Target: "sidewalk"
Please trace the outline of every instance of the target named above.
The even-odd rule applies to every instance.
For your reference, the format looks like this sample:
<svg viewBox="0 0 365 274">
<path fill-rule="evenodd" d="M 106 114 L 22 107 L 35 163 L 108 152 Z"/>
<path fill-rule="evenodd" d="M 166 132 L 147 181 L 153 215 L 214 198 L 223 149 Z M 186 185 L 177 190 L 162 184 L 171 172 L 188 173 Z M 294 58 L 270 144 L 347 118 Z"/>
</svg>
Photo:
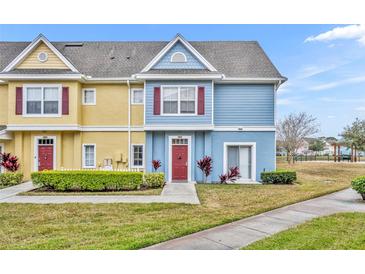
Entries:
<svg viewBox="0 0 365 274">
<path fill-rule="evenodd" d="M 365 203 L 357 193 L 351 189 L 347 189 L 342 191 L 316 198 L 277 209 L 231 223 L 213 228 L 183 237 L 157 244 L 144 249 L 172 249 L 189 250 L 238 249 L 256 241 L 297 225 L 317 217 L 333 214 L 339 212 L 352 212 L 354 211 L 365 212 Z"/>
<path fill-rule="evenodd" d="M 18 193 L 29 191 L 35 188 L 31 182 L 27 182 L 21 184 L 3 189 L 0 190 L 0 203 L 22 203 L 45 204 L 81 203 L 92 203 L 96 204 L 101 203 L 175 203 L 196 204 L 200 204 L 195 187 L 195 184 L 191 183 L 172 183 L 166 184 L 161 194 L 162 195 L 97 195 L 73 196 L 69 195 L 61 196 L 60 195 L 54 196 L 17 196 Z"/>
</svg>

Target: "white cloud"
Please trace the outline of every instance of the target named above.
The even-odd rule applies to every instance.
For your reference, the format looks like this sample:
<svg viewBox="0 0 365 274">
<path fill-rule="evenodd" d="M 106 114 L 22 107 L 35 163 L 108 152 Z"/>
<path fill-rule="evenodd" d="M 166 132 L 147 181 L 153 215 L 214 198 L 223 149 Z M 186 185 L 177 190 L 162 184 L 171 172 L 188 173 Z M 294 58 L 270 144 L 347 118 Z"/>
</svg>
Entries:
<svg viewBox="0 0 365 274">
<path fill-rule="evenodd" d="M 333 115 L 332 115 L 328 115 L 327 118 L 329 119 L 333 119 L 337 117 Z"/>
<path fill-rule="evenodd" d="M 323 41 L 332 41 L 342 39 L 350 40 L 354 39 L 356 40 L 361 44 L 365 46 L 365 25 L 350 25 L 342 27 L 337 27 L 329 31 L 313 36 L 306 38 L 304 42 Z"/>
<path fill-rule="evenodd" d="M 302 79 L 309 78 L 316 75 L 333 70 L 345 64 L 328 64 L 330 65 L 323 66 L 313 65 L 309 65 L 302 68 L 300 72 L 300 77 L 299 75 L 298 79 Z"/>
<path fill-rule="evenodd" d="M 347 84 L 351 84 L 365 82 L 365 74 L 364 76 L 360 76 L 348 78 L 343 80 L 335 81 L 329 83 L 321 84 L 311 87 L 308 89 L 317 91 L 324 90 Z"/>
</svg>

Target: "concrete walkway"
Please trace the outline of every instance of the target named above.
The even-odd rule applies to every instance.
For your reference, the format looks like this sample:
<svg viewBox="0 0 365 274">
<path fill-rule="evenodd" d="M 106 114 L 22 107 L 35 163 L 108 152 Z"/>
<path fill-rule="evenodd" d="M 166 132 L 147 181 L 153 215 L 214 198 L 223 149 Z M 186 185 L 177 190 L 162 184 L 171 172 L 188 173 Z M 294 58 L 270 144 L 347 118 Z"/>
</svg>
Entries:
<svg viewBox="0 0 365 274">
<path fill-rule="evenodd" d="M 174 249 L 187 250 L 238 249 L 256 241 L 310 220 L 316 217 L 328 215 L 340 212 L 355 212 L 353 211 L 365 212 L 365 203 L 357 193 L 351 189 L 347 189 L 342 191 L 298 203 L 244 219 L 228 224 L 220 226 L 183 237 L 145 248 L 148 249 Z"/>
<path fill-rule="evenodd" d="M 191 183 L 172 183 L 166 184 L 160 195 L 96 195 L 74 196 L 68 195 L 60 196 L 62 195 L 52 196 L 17 196 L 18 193 L 28 191 L 37 188 L 33 186 L 32 182 L 28 182 L 0 190 L 0 203 L 23 203 L 46 204 L 80 203 L 92 203 L 96 204 L 101 203 L 175 203 L 196 204 L 200 204 L 195 187 L 195 184 Z"/>
</svg>

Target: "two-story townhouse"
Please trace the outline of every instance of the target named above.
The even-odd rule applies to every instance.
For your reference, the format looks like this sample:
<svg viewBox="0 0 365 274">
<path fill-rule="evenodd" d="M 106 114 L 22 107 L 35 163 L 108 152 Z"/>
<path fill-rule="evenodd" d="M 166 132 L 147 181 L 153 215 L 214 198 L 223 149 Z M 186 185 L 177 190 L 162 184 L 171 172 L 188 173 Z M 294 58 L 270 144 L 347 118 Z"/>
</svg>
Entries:
<svg viewBox="0 0 365 274">
<path fill-rule="evenodd" d="M 229 41 L 188 42 L 180 34 L 169 42 L 51 42 L 41 35 L 32 42 L 0 42 L 0 150 L 15 154 L 20 160 L 22 170 L 28 179 L 32 171 L 48 169 L 77 169 L 81 168 L 134 169 L 152 171 L 152 160 L 160 160 L 168 181 L 202 181 L 202 176 L 196 165 L 196 161 L 207 155 L 213 158 L 213 172 L 208 181 L 219 181 L 219 175 L 227 171 L 228 167 L 239 166 L 242 181 L 258 181 L 261 171 L 275 169 L 275 101 L 277 88 L 286 80 L 276 69 L 257 42 Z"/>
</svg>

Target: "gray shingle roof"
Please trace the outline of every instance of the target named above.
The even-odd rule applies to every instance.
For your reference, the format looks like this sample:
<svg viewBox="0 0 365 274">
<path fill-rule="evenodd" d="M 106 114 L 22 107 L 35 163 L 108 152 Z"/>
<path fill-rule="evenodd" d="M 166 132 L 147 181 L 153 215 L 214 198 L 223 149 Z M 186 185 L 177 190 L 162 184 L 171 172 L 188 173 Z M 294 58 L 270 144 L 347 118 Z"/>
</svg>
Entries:
<svg viewBox="0 0 365 274">
<path fill-rule="evenodd" d="M 52 42 L 54 46 L 83 74 L 95 77 L 129 77 L 134 74 L 140 72 L 164 47 L 169 42 L 63 42 Z M 190 42 L 193 47 L 210 63 L 221 73 L 228 77 L 242 77 L 267 78 L 282 77 L 260 46 L 257 42 L 231 41 L 209 41 L 205 42 Z M 30 42 L 0 42 L 0 70 L 3 70 Z M 81 46 L 76 43 L 83 43 Z"/>
</svg>

